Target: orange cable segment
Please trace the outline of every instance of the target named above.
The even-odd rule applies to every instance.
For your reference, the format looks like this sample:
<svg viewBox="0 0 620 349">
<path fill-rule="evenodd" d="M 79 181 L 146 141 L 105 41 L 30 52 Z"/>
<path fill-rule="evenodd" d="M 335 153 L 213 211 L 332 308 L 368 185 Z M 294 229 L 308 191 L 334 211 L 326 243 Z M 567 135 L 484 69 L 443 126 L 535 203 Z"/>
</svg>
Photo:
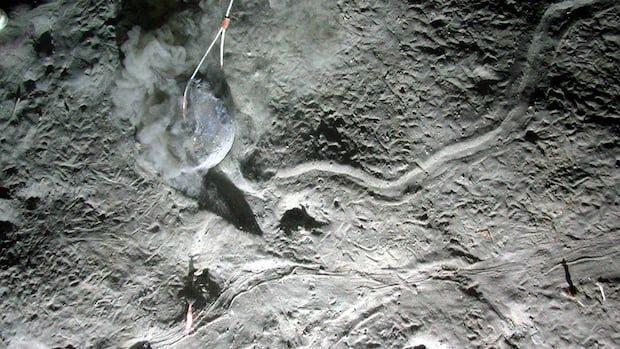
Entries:
<svg viewBox="0 0 620 349">
<path fill-rule="evenodd" d="M 231 21 L 229 17 L 224 17 L 221 22 L 221 28 L 226 29 L 228 29 L 229 26 Z"/>
</svg>

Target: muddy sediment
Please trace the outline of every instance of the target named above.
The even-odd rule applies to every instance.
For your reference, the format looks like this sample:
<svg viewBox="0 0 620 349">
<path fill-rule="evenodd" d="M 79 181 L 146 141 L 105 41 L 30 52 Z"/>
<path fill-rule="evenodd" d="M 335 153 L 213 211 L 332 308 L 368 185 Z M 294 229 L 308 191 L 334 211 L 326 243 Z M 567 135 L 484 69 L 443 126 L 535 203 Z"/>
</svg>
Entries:
<svg viewBox="0 0 620 349">
<path fill-rule="evenodd" d="M 620 279 L 618 224 L 618 81 L 620 6 L 611 0 L 523 1 L 340 1 L 238 0 L 233 7 L 222 68 L 216 51 L 201 73 L 213 86 L 213 92 L 232 117 L 236 134 L 231 151 L 212 171 L 180 177 L 183 161 L 167 142 L 180 113 L 183 87 L 218 28 L 226 4 L 219 1 L 75 1 L 3 2 L 9 21 L 0 34 L 0 283 L 0 348 L 48 348 L 361 347 L 449 348 L 462 347 L 615 347 Z M 184 334 L 188 303 L 193 304 L 191 333 Z"/>
</svg>

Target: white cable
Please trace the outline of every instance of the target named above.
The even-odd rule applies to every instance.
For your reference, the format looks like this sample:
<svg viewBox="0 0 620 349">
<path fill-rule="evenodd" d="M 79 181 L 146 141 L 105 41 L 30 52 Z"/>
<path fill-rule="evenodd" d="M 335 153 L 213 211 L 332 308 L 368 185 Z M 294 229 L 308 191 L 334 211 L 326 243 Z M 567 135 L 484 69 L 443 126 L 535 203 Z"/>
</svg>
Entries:
<svg viewBox="0 0 620 349">
<path fill-rule="evenodd" d="M 220 67 L 223 67 L 224 46 L 225 39 L 226 29 L 222 28 L 221 27 L 222 33 L 220 49 Z"/>
<path fill-rule="evenodd" d="M 204 54 L 198 65 L 191 76 L 186 85 L 183 96 L 182 110 L 184 119 L 187 111 L 187 95 L 191 82 L 194 78 L 198 72 L 202 64 L 203 64 L 209 53 L 220 36 L 222 34 L 223 28 L 220 28 L 217 33 L 215 37 Z"/>
<path fill-rule="evenodd" d="M 228 24 L 226 24 L 226 25 L 223 29 L 221 41 L 220 50 L 220 66 L 223 67 L 224 46 L 225 40 L 226 31 Z M 233 3 L 234 0 L 230 0 L 225 16 L 225 20 L 229 21 L 229 17 L 230 13 Z"/>
<path fill-rule="evenodd" d="M 8 17 L 6 13 L 0 8 L 0 31 L 4 29 L 8 23 Z"/>
<path fill-rule="evenodd" d="M 229 17 L 230 13 L 233 3 L 234 0 L 231 0 L 227 9 L 226 13 L 226 17 Z"/>
<path fill-rule="evenodd" d="M 234 0 L 230 0 L 224 19 L 227 23 L 226 26 L 222 25 L 220 27 L 215 37 L 205 52 L 190 78 L 187 83 L 184 91 L 182 105 L 182 113 L 184 120 L 187 112 L 187 96 L 191 82 L 194 79 L 208 55 L 220 36 L 221 36 L 220 53 L 220 66 L 223 67 L 223 59 L 226 27 L 228 25 L 230 12 L 233 4 Z"/>
</svg>

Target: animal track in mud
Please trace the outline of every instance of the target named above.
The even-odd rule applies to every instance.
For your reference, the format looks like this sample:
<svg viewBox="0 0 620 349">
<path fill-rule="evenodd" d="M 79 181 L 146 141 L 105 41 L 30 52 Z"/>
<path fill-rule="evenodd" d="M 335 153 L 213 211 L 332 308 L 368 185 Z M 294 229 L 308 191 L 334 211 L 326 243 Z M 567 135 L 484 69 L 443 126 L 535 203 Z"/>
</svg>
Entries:
<svg viewBox="0 0 620 349">
<path fill-rule="evenodd" d="M 292 178 L 310 174 L 325 174 L 345 177 L 369 191 L 387 199 L 395 199 L 401 197 L 414 187 L 418 186 L 426 179 L 430 179 L 447 170 L 451 161 L 477 154 L 489 148 L 496 142 L 509 142 L 512 133 L 525 123 L 529 103 L 538 83 L 544 75 L 542 71 L 546 54 L 553 52 L 555 47 L 561 42 L 562 36 L 574 22 L 592 15 L 615 3 L 610 0 L 570 0 L 548 6 L 536 29 L 526 55 L 526 64 L 521 73 L 521 80 L 508 100 L 514 100 L 509 107 L 496 106 L 494 114 L 507 114 L 497 127 L 485 133 L 447 145 L 423 161 L 414 161 L 415 167 L 397 179 L 391 180 L 382 179 L 350 166 L 342 164 L 334 164 L 328 161 L 317 161 L 304 163 L 290 168 L 268 170 L 275 173 L 274 179 Z"/>
</svg>

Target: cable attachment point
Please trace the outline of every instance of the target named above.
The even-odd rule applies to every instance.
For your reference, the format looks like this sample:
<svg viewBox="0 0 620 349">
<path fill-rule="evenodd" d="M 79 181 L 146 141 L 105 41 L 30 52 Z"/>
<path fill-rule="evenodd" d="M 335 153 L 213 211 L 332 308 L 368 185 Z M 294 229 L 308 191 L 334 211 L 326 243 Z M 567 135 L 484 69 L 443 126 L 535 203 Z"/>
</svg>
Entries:
<svg viewBox="0 0 620 349">
<path fill-rule="evenodd" d="M 231 21 L 230 18 L 231 17 L 226 16 L 222 19 L 221 24 L 221 28 L 225 30 L 228 29 L 229 26 Z"/>
</svg>

